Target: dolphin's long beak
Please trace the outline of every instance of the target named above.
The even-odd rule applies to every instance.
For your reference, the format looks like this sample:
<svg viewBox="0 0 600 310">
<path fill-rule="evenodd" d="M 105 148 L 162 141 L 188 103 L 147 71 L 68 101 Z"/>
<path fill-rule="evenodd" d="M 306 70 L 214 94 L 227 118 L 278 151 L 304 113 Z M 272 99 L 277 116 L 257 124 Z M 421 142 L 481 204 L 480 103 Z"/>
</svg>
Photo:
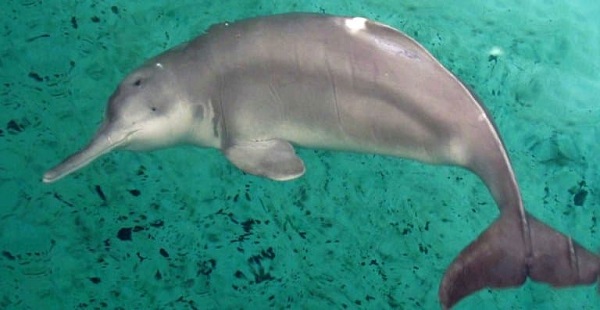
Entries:
<svg viewBox="0 0 600 310">
<path fill-rule="evenodd" d="M 111 126 L 104 124 L 87 146 L 81 150 L 70 156 L 58 165 L 45 173 L 43 177 L 43 183 L 49 183 L 54 182 L 66 176 L 71 173 L 84 167 L 97 158 L 106 153 L 122 145 L 127 140 L 128 134 L 115 134 L 115 132 L 111 130 Z"/>
</svg>

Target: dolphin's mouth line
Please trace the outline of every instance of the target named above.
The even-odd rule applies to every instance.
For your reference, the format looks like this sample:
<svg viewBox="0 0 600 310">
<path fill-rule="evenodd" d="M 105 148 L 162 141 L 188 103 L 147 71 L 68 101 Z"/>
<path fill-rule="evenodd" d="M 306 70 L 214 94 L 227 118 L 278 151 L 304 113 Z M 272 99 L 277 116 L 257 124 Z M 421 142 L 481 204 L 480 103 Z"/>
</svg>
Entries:
<svg viewBox="0 0 600 310">
<path fill-rule="evenodd" d="M 114 135 L 107 135 L 106 138 L 108 142 L 108 144 L 114 147 L 118 147 L 122 145 L 131 140 L 132 136 L 142 130 L 139 128 L 136 129 L 131 131 L 126 134 L 121 138 L 115 141 L 113 141 L 112 136 Z"/>
</svg>

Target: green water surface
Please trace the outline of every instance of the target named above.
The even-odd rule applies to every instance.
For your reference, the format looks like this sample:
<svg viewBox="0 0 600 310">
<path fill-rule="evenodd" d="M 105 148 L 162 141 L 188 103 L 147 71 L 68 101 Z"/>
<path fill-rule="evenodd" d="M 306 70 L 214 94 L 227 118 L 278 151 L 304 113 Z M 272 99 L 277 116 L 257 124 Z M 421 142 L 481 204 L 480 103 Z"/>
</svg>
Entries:
<svg viewBox="0 0 600 310">
<path fill-rule="evenodd" d="M 121 78 L 149 57 L 196 36 L 213 23 L 297 10 L 363 16 L 397 27 L 418 40 L 479 94 L 495 119 L 513 163 L 528 211 L 596 252 L 600 252 L 600 34 L 600 2 L 590 0 L 522 1 L 510 0 L 404 1 L 400 0 L 330 1 L 121 1 L 11 0 L 2 2 L 0 20 L 0 309 L 439 309 L 437 289 L 444 271 L 454 257 L 497 217 L 498 211 L 482 182 L 468 172 L 455 168 L 428 166 L 396 158 L 298 149 L 308 168 L 305 177 L 281 184 L 241 173 L 216 150 L 185 147 L 147 153 L 117 152 L 104 156 L 90 166 L 52 185 L 41 183 L 43 172 L 85 144 L 101 122 L 106 101 Z M 600 309 L 597 285 L 558 290 L 528 282 L 523 288 L 480 292 L 461 302 L 456 309 Z"/>
</svg>

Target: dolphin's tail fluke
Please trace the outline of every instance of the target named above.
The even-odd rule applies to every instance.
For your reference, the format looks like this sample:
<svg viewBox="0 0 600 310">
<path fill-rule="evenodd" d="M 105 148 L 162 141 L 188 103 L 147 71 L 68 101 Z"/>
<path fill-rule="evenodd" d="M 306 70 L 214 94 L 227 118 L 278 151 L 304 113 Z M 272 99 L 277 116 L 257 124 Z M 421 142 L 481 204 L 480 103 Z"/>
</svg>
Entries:
<svg viewBox="0 0 600 310">
<path fill-rule="evenodd" d="M 513 287 L 522 285 L 528 277 L 535 281 L 547 283 L 553 286 L 558 287 L 592 284 L 600 280 L 600 257 L 590 252 L 579 245 L 570 238 L 558 232 L 529 215 L 528 219 L 532 250 L 528 251 L 525 245 L 523 231 L 520 219 L 506 215 L 502 215 L 484 232 L 475 241 L 462 251 L 447 270 L 440 286 L 439 293 L 440 300 L 444 309 L 448 309 L 465 297 L 485 287 L 496 288 Z"/>
</svg>

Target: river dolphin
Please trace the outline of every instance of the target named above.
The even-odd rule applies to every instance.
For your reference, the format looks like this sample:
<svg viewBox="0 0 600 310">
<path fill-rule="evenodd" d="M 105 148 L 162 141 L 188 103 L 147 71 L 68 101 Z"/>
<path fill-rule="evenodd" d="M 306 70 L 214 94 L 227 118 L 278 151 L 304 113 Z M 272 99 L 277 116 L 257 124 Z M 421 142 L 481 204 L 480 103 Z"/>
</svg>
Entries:
<svg viewBox="0 0 600 310">
<path fill-rule="evenodd" d="M 596 283 L 600 274 L 600 257 L 536 219 L 524 210 L 520 193 L 506 150 L 490 115 L 471 91 L 416 41 L 392 27 L 363 18 L 294 13 L 217 24 L 195 39 L 151 59 L 124 79 L 110 98 L 103 123 L 90 144 L 43 175 L 43 182 L 53 182 L 85 166 L 98 157 L 114 149 L 147 150 L 183 144 L 219 148 L 233 165 L 248 173 L 276 180 L 291 180 L 303 175 L 305 167 L 292 146 L 390 155 L 428 163 L 460 166 L 470 170 L 482 179 L 500 209 L 500 217 L 472 243 L 459 254 L 446 271 L 439 289 L 442 308 L 449 308 L 463 298 L 485 287 L 502 288 L 522 285 L 527 277 L 559 287 Z"/>
</svg>

